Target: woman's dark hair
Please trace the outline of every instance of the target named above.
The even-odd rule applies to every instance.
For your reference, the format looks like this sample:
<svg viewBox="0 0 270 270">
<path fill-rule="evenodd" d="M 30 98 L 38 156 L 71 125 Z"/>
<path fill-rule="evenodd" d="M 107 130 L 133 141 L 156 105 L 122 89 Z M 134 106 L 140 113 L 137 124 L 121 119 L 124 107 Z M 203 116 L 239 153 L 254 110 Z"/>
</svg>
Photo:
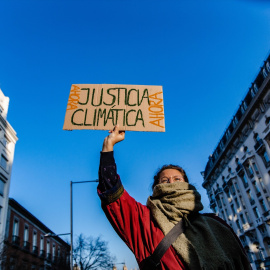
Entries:
<svg viewBox="0 0 270 270">
<path fill-rule="evenodd" d="M 186 173 L 183 168 L 177 165 L 174 165 L 170 164 L 168 165 L 164 165 L 159 169 L 154 177 L 154 181 L 152 185 L 152 190 L 153 190 L 155 186 L 159 183 L 159 179 L 161 172 L 167 169 L 174 169 L 179 171 L 183 177 L 185 181 L 185 182 L 189 183 L 188 177 L 187 177 Z"/>
</svg>

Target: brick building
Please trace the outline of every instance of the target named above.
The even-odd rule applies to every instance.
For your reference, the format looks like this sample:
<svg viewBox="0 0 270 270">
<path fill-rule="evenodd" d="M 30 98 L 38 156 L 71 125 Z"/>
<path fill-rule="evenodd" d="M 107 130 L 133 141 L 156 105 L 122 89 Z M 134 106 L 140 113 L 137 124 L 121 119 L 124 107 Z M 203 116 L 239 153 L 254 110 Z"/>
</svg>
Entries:
<svg viewBox="0 0 270 270">
<path fill-rule="evenodd" d="M 46 235 L 54 235 L 54 233 L 40 221 L 16 201 L 13 199 L 9 199 L 9 203 L 5 239 L 5 254 L 6 259 L 4 262 L 8 269 L 42 270 L 49 269 L 53 269 L 66 270 L 70 269 L 70 245 L 68 244 L 58 236 L 49 237 Z"/>
</svg>

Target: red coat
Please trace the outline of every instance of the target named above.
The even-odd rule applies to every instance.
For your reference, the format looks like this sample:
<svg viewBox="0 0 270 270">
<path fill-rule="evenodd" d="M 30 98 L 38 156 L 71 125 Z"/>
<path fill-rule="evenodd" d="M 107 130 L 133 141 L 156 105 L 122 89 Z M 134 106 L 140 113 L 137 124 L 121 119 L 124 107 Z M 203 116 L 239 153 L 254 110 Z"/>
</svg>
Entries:
<svg viewBox="0 0 270 270">
<path fill-rule="evenodd" d="M 145 206 L 139 203 L 125 191 L 124 192 L 121 197 L 114 202 L 107 205 L 103 204 L 102 208 L 113 227 L 118 234 L 131 250 L 135 256 L 139 266 L 141 266 L 141 262 L 146 258 L 152 254 L 159 243 L 164 237 L 164 235 L 152 217 L 149 209 Z M 175 270 L 188 269 L 181 260 L 172 247 L 170 247 L 161 259 L 161 263 L 158 269 L 167 270 Z"/>
</svg>

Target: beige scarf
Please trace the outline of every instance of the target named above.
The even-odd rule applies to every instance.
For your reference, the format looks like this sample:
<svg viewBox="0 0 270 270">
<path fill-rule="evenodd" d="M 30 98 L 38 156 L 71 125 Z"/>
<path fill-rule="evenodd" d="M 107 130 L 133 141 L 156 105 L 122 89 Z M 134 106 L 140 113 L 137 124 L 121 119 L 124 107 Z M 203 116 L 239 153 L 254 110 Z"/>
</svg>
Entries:
<svg viewBox="0 0 270 270">
<path fill-rule="evenodd" d="M 228 269 L 233 270 L 250 269 L 246 256 L 229 228 L 213 218 L 198 214 L 194 219 L 192 216 L 204 208 L 201 202 L 201 197 L 195 187 L 185 182 L 178 182 L 167 184 L 159 184 L 154 188 L 153 195 L 148 198 L 147 205 L 150 208 L 152 215 L 165 236 L 181 218 L 184 218 L 185 224 L 184 231 L 172 245 L 180 257 L 181 257 L 191 270 L 198 270 L 200 269 L 207 270 Z"/>
</svg>

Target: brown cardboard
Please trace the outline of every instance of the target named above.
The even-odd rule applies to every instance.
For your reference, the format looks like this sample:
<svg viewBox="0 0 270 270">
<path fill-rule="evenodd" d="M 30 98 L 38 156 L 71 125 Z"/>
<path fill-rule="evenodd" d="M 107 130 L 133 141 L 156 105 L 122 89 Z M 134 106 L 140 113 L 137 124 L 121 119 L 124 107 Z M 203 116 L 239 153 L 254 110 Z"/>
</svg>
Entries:
<svg viewBox="0 0 270 270">
<path fill-rule="evenodd" d="M 111 130 L 118 123 L 121 130 L 144 131 L 165 132 L 165 121 L 162 86 L 125 85 L 103 84 L 73 84 L 70 91 L 63 129 L 66 130 L 85 129 L 104 130 Z"/>
</svg>

